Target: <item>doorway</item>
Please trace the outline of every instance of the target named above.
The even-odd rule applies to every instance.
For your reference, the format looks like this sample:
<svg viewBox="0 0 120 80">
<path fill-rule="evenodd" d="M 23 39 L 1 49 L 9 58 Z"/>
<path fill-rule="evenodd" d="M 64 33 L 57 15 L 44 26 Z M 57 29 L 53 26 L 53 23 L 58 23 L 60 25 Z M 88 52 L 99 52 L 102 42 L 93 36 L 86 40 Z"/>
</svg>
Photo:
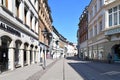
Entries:
<svg viewBox="0 0 120 80">
<path fill-rule="evenodd" d="M 2 72 L 8 70 L 8 50 L 10 42 L 12 41 L 11 38 L 10 38 L 7 36 L 2 36 L 1 39 L 0 52 L 0 60 L 1 70 Z"/>
<path fill-rule="evenodd" d="M 112 49 L 113 56 L 113 60 L 118 61 L 120 61 L 120 44 L 117 44 L 113 46 Z"/>
</svg>

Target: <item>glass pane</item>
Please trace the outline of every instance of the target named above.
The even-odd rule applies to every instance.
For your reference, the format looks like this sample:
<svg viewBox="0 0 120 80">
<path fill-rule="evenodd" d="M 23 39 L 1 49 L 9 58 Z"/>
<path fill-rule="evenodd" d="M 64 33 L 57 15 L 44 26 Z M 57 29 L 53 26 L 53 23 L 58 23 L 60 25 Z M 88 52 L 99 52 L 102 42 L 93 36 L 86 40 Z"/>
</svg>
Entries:
<svg viewBox="0 0 120 80">
<path fill-rule="evenodd" d="M 109 15 L 109 26 L 112 26 L 112 15 Z"/>
<path fill-rule="evenodd" d="M 119 25 L 120 23 L 120 10 L 119 12 Z"/>
<path fill-rule="evenodd" d="M 114 25 L 117 25 L 117 20 L 118 22 L 117 17 L 117 13 L 114 13 Z"/>
<path fill-rule="evenodd" d="M 112 13 L 112 9 L 113 8 L 109 9 L 109 14 Z"/>
<path fill-rule="evenodd" d="M 115 13 L 116 10 L 117 11 L 117 6 L 113 8 Z"/>
<path fill-rule="evenodd" d="M 120 9 L 120 4 L 119 6 L 119 11 Z"/>
</svg>

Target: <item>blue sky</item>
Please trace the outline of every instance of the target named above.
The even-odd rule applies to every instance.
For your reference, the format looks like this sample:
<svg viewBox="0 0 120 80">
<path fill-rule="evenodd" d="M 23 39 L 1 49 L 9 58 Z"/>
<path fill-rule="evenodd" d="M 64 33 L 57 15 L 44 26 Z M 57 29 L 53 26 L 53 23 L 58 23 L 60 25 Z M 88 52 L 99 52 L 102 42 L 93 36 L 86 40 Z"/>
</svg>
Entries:
<svg viewBox="0 0 120 80">
<path fill-rule="evenodd" d="M 57 29 L 60 34 L 61 34 L 66 38 L 67 38 L 68 41 L 75 43 L 77 42 L 77 38 L 76 35 L 77 37 L 77 32 L 79 20 L 79 18 L 81 15 L 84 9 L 90 2 L 90 0 L 48 0 L 49 5 L 51 9 L 51 13 L 53 21 L 53 24 L 52 25 Z"/>
</svg>

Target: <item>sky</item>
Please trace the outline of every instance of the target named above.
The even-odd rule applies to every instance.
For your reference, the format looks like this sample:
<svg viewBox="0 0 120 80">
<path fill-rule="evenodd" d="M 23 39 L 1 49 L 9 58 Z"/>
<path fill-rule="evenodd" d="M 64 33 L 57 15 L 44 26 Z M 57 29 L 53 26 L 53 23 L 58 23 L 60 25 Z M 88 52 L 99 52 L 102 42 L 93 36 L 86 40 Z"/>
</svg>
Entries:
<svg viewBox="0 0 120 80">
<path fill-rule="evenodd" d="M 90 0 L 48 0 L 48 4 L 49 4 L 51 10 L 51 14 L 53 21 L 52 25 L 56 28 L 58 32 L 62 35 L 69 41 L 75 43 L 77 43 L 77 34 L 79 19 L 82 13 L 86 6 L 88 6 L 90 2 Z"/>
</svg>

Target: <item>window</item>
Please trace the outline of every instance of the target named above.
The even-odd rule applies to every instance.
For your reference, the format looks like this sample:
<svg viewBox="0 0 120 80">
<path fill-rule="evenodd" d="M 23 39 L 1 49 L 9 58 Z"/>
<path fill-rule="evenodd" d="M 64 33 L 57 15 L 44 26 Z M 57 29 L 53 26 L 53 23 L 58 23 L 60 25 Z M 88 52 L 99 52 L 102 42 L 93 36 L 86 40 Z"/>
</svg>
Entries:
<svg viewBox="0 0 120 80">
<path fill-rule="evenodd" d="M 119 6 L 119 25 L 120 23 L 120 4 Z"/>
<path fill-rule="evenodd" d="M 102 31 L 102 21 L 99 22 L 99 27 L 100 29 L 98 30 Z"/>
<path fill-rule="evenodd" d="M 95 14 L 97 13 L 97 6 L 96 4 L 94 8 Z"/>
<path fill-rule="evenodd" d="M 30 30 L 32 27 L 32 20 L 33 16 L 31 14 L 30 19 Z"/>
<path fill-rule="evenodd" d="M 112 9 L 109 9 L 109 26 L 112 26 Z"/>
<path fill-rule="evenodd" d="M 102 5 L 102 0 L 100 0 L 100 7 L 102 7 L 103 3 Z"/>
<path fill-rule="evenodd" d="M 97 35 L 97 25 L 95 25 L 94 35 Z"/>
<path fill-rule="evenodd" d="M 119 25 L 120 23 L 120 5 L 118 6 L 116 6 L 108 10 L 109 16 L 109 26 Z"/>
<path fill-rule="evenodd" d="M 118 22 L 117 17 L 117 7 L 115 7 L 113 8 L 114 14 L 114 25 L 117 25 L 117 20 Z"/>
<path fill-rule="evenodd" d="M 90 30 L 89 38 L 92 38 L 93 36 L 93 29 Z"/>
<path fill-rule="evenodd" d="M 18 17 L 19 17 L 19 7 L 20 3 L 19 0 L 16 0 L 16 10 L 17 8 L 16 12 Z"/>
<path fill-rule="evenodd" d="M 8 0 L 2 0 L 3 7 L 4 5 L 7 9 L 8 7 Z"/>
<path fill-rule="evenodd" d="M 93 11 L 91 11 L 90 14 L 90 19 L 92 19 L 93 15 Z"/>
<path fill-rule="evenodd" d="M 27 9 L 25 7 L 24 11 L 25 15 L 24 13 L 25 22 L 26 24 L 27 19 L 26 15 L 27 17 Z"/>
</svg>

